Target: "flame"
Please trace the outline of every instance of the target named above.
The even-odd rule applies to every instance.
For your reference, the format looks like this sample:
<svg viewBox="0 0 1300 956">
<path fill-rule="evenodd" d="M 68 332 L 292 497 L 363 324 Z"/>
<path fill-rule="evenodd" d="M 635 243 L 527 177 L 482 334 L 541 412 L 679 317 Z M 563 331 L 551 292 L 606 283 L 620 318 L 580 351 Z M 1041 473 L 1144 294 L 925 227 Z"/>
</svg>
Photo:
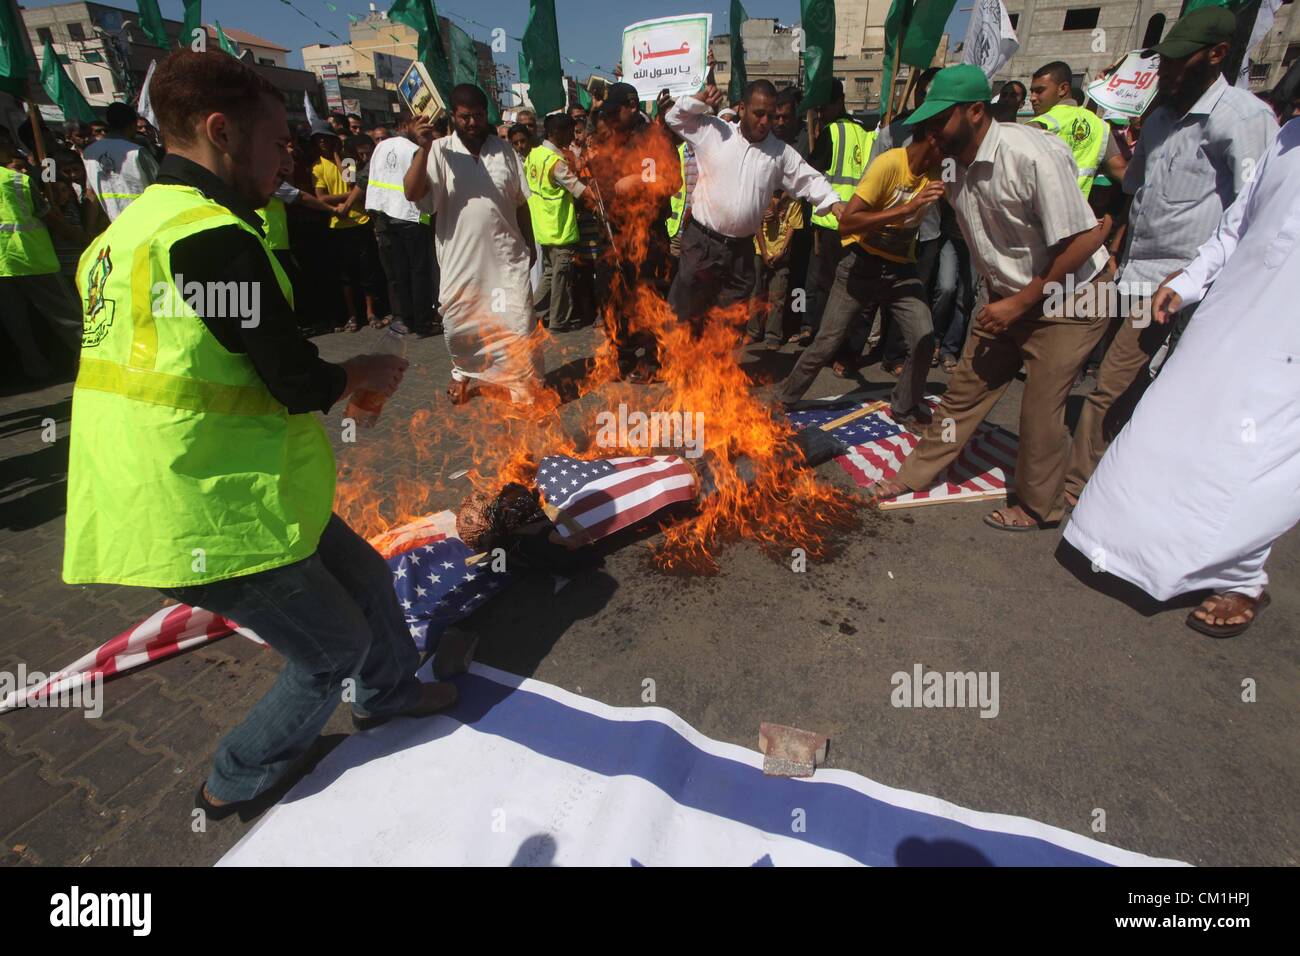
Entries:
<svg viewBox="0 0 1300 956">
<path fill-rule="evenodd" d="M 628 409 L 703 417 L 702 456 L 693 459 L 701 491 L 697 514 L 664 527 L 664 538 L 652 554 L 656 567 L 693 573 L 716 573 L 715 553 L 727 541 L 751 540 L 778 557 L 800 547 L 811 560 L 825 556 L 830 533 L 855 524 L 861 502 L 856 496 L 820 481 L 790 444 L 791 428 L 753 393 L 753 384 L 736 359 L 736 345 L 750 312 L 745 304 L 711 310 L 700 336 L 679 320 L 661 293 L 663 282 L 642 272 L 666 187 L 653 173 L 678 161 L 668 137 L 652 133 L 621 145 L 608 138 L 594 145 L 586 171 L 598 177 L 616 242 L 607 252 L 614 276 L 603 315 L 604 342 L 579 378 L 539 392 L 531 404 L 512 404 L 504 390 L 482 389 L 482 396 L 465 405 L 416 410 L 405 429 L 412 475 L 390 479 L 394 443 L 370 442 L 353 445 L 341 465 L 335 509 L 360 533 L 370 538 L 440 508 L 455 508 L 470 488 L 463 481 L 446 477 L 456 466 L 431 438 L 452 427 L 466 446 L 455 458 L 472 462 L 465 476 L 474 489 L 494 491 L 513 481 L 532 488 L 541 457 L 560 453 L 581 458 L 658 453 L 681 453 L 681 449 L 651 447 L 648 443 L 594 446 L 594 414 L 574 430 L 566 429 L 561 413 L 576 401 L 581 411 L 614 411 L 623 403 Z M 630 331 L 653 336 L 658 348 L 661 382 L 645 387 L 620 381 L 615 328 L 618 315 L 628 316 Z M 615 193 L 613 181 L 640 172 L 644 186 Z M 484 335 L 491 335 L 493 315 L 483 315 Z M 625 272 L 640 276 L 636 282 L 624 281 Z"/>
</svg>

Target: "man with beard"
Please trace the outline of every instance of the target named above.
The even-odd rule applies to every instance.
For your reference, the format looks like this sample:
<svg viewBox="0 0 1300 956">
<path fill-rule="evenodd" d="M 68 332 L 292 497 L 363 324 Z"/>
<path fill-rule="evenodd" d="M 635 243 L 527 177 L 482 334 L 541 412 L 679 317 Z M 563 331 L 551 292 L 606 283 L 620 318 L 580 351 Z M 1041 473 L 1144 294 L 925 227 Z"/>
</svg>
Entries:
<svg viewBox="0 0 1300 956">
<path fill-rule="evenodd" d="M 669 240 L 666 223 L 670 213 L 671 198 L 681 186 L 681 166 L 669 136 L 661 124 L 648 122 L 641 112 L 635 88 L 626 83 L 611 83 L 599 112 L 601 141 L 591 163 L 597 209 L 608 224 L 614 247 L 597 265 L 596 283 L 606 296 L 607 331 L 618 354 L 619 371 L 632 383 L 646 383 L 654 379 L 657 366 L 657 345 L 649 331 L 633 332 L 629 323 L 636 310 L 634 293 L 637 286 L 650 287 L 666 282 Z M 666 100 L 661 94 L 659 113 L 662 117 Z"/>
<path fill-rule="evenodd" d="M 1062 488 L 1068 444 L 1064 407 L 1076 373 L 1104 331 L 1105 319 L 1080 317 L 1071 299 L 1053 306 L 1052 291 L 1072 287 L 1082 295 L 1105 264 L 1104 230 L 1079 190 L 1073 156 L 1059 140 L 1022 126 L 993 122 L 989 108 L 991 96 L 988 80 L 977 66 L 963 65 L 943 69 L 935 77 L 925 103 L 908 118 L 919 136 L 932 137 L 942 155 L 954 159 L 953 176 L 944 186 L 978 273 L 986 278 L 990 301 L 981 311 L 938 410 L 894 480 L 878 482 L 871 491 L 877 499 L 926 488 L 955 458 L 1024 365 L 1027 375 L 1021 403 L 1019 445 L 1015 475 L 1017 501 L 994 511 L 984 521 L 998 530 L 1025 531 L 1056 525 L 1063 514 Z"/>
<path fill-rule="evenodd" d="M 416 150 L 404 179 L 405 196 L 433 215 L 440 276 L 439 303 L 447 346 L 452 359 L 452 379 L 447 393 L 456 405 L 468 400 L 472 380 L 506 387 L 514 402 L 530 403 L 541 382 L 542 367 L 537 324 L 533 316 L 530 272 L 536 253 L 528 207 L 529 192 L 520 160 L 505 141 L 489 133 L 486 95 L 476 86 L 462 83 L 453 89 L 449 98 L 454 134 L 436 140 L 433 124 L 421 117 L 415 124 Z"/>
<path fill-rule="evenodd" d="M 756 80 L 746 85 L 742 101 L 743 115 L 736 126 L 708 114 L 723 102 L 723 91 L 709 84 L 700 96 L 682 96 L 664 114 L 667 126 L 692 146 L 698 159 L 699 177 L 692 198 L 692 214 L 683 234 L 680 265 L 668 298 L 680 320 L 690 323 L 695 334 L 701 334 L 705 315 L 711 308 L 724 307 L 748 300 L 754 290 L 754 239 L 774 193 L 780 189 L 797 199 L 808 200 L 819 215 L 830 211 L 838 217 L 846 205 L 826 178 L 804 161 L 793 147 L 770 134 L 776 103 L 776 90 L 768 80 Z M 669 101 L 661 94 L 661 108 Z"/>
<path fill-rule="evenodd" d="M 1147 118 L 1123 182 L 1126 193 L 1134 194 L 1128 217 L 1128 244 L 1117 279 L 1127 308 L 1121 309 L 1122 320 L 1100 366 L 1093 392 L 1087 396 L 1076 428 L 1065 488 L 1067 502 L 1074 504 L 1113 437 L 1123 426 L 1151 380 L 1147 366 L 1171 334 L 1170 324 L 1152 323 L 1148 303 L 1155 287 L 1172 272 L 1184 266 L 1213 233 L 1223 213 L 1245 189 L 1278 129 L 1269 107 L 1250 92 L 1229 85 L 1221 72 L 1235 31 L 1235 16 L 1221 6 L 1195 10 L 1177 22 L 1167 38 L 1150 52 L 1159 53 L 1158 85 L 1164 101 Z M 1197 307 L 1190 303 L 1171 324 L 1178 333 L 1186 327 Z"/>
<path fill-rule="evenodd" d="M 63 577 L 70 584 L 108 583 L 156 588 L 171 599 L 223 615 L 254 631 L 287 661 L 270 691 L 220 744 L 212 771 L 194 802 L 212 820 L 254 808 L 253 801 L 287 779 L 342 699 L 345 681 L 354 680 L 353 720 L 364 728 L 397 716 L 424 716 L 453 704 L 457 694 L 450 684 L 421 684 L 414 675 L 420 663 L 382 557 L 332 513 L 335 467 L 330 441 L 315 416 L 358 389 L 393 392 L 407 363 L 395 356 L 358 356 L 340 364 L 325 362 L 298 332 L 289 281 L 263 241 L 256 209 L 265 205 L 291 163 L 283 94 L 272 84 L 222 51 L 172 53 L 156 68 L 152 101 L 169 150 L 153 183 L 88 248 L 78 269 L 85 310 L 85 334 L 73 401 Z M 231 288 L 251 310 L 229 308 Z"/>
</svg>

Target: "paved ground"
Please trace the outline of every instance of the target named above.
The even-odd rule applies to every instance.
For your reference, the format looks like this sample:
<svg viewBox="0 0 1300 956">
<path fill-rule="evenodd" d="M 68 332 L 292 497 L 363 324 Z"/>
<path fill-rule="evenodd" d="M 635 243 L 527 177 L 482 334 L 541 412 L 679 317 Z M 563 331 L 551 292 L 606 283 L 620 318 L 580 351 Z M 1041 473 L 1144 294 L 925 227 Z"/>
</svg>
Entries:
<svg viewBox="0 0 1300 956">
<path fill-rule="evenodd" d="M 979 523 L 988 507 L 971 503 L 870 516 L 834 559 L 799 575 L 744 543 L 722 551 L 718 576 L 684 579 L 652 570 L 645 541 L 632 541 L 555 595 L 546 577 L 527 578 L 471 621 L 485 635 L 478 659 L 617 705 L 640 705 L 643 678 L 654 678 L 658 701 L 712 737 L 755 748 L 759 721 L 778 721 L 830 734 L 830 765 L 985 811 L 1024 815 L 1088 835 L 1104 810 L 1102 841 L 1200 864 L 1297 864 L 1300 860 L 1300 656 L 1293 638 L 1300 618 L 1300 545 L 1293 534 L 1279 543 L 1270 566 L 1274 603 L 1260 625 L 1240 639 L 1216 643 L 1182 626 L 1186 608 L 1136 609 L 1087 587 L 1054 559 L 1058 534 L 1006 535 Z M 217 741 L 267 688 L 277 672 L 276 656 L 237 637 L 108 682 L 104 718 L 86 721 L 78 711 L 30 710 L 0 715 L 0 859 L 9 864 L 212 864 L 250 825 L 228 819 L 196 834 L 191 825 L 192 797 Z M 0 397 L 0 671 L 61 667 L 161 605 L 157 593 L 125 588 L 65 586 L 60 580 L 70 384 Z M 473 461 L 456 412 L 441 394 L 449 366 L 442 341 L 416 343 L 413 368 L 380 427 L 356 445 L 337 445 L 342 465 L 383 452 L 387 494 L 412 477 L 431 483 L 430 508 L 455 507 L 466 488 L 442 479 Z M 918 664 L 931 671 L 998 671 L 1001 712 L 984 720 L 973 710 L 893 708 L 891 675 Z M 589 353 L 592 335 L 583 331 L 547 353 L 552 371 Z M 317 339 L 327 357 L 340 359 L 363 348 L 371 333 Z M 570 428 L 590 428 L 596 396 L 562 413 Z M 1018 384 L 994 412 L 994 421 L 1016 430 Z M 844 392 L 843 384 L 823 372 L 813 396 Z M 342 708 L 326 729 L 328 744 L 348 729 Z M 406 430 L 414 423 L 428 449 L 415 453 Z M 55 420 L 58 441 L 42 443 L 42 422 Z M 848 482 L 832 462 L 819 469 L 828 481 Z M 1257 703 L 1241 700 L 1245 680 L 1255 682 Z M 765 359 L 779 375 L 793 358 Z M 338 410 L 326 425 L 338 435 Z M 887 381 L 876 366 L 867 380 Z"/>
</svg>

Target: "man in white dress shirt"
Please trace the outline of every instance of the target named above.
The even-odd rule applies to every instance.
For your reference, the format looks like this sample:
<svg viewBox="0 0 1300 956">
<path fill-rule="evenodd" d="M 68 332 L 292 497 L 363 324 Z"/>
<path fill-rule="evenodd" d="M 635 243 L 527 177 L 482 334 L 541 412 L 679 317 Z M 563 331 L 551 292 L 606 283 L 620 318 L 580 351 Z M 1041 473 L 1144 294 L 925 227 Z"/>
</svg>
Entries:
<svg viewBox="0 0 1300 956">
<path fill-rule="evenodd" d="M 1162 324 L 1195 302 L 1201 305 L 1173 353 L 1084 488 L 1064 536 L 1098 570 L 1120 577 L 1161 601 L 1206 588 L 1214 593 L 1186 619 L 1192 629 L 1220 638 L 1245 631 L 1268 603 L 1264 565 L 1274 542 L 1300 519 L 1300 324 L 1294 320 L 1300 282 L 1300 122 L 1293 119 L 1281 129 L 1246 186 L 1187 268 L 1168 276 L 1152 300 L 1153 319 Z"/>
<path fill-rule="evenodd" d="M 454 134 L 435 140 L 432 124 L 424 119 L 417 121 L 415 134 L 418 147 L 404 180 L 406 198 L 421 203 L 434 216 L 437 259 L 441 270 L 439 297 L 445 338 L 453 362 L 449 396 L 456 405 L 467 401 L 473 379 L 508 387 L 513 401 L 526 404 L 541 385 L 540 339 L 533 313 L 530 271 L 536 253 L 527 203 L 529 192 L 521 164 L 508 143 L 489 133 L 486 95 L 474 85 L 462 84 L 454 88 L 449 98 Z"/>
<path fill-rule="evenodd" d="M 817 213 L 841 212 L 845 205 L 824 175 L 805 162 L 794 148 L 771 135 L 771 120 L 775 110 L 776 90 L 768 80 L 756 80 L 745 86 L 743 116 L 737 126 L 709 114 L 723 101 L 723 92 L 711 84 L 698 96 L 683 96 L 670 106 L 665 116 L 666 125 L 693 148 L 700 173 L 692 196 L 691 219 L 684 228 L 679 268 L 668 297 L 680 320 L 689 321 L 698 335 L 708 310 L 748 300 L 755 285 L 753 240 L 775 191 L 782 190 L 811 203 Z"/>
</svg>

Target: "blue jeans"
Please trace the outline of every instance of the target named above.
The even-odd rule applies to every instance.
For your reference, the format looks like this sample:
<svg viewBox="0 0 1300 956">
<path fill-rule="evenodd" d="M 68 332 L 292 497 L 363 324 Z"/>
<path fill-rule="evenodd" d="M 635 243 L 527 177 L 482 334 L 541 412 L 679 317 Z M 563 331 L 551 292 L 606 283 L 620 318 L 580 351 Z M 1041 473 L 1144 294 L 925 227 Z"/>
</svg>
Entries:
<svg viewBox="0 0 1300 956">
<path fill-rule="evenodd" d="M 221 801 L 246 801 L 271 787 L 307 751 L 343 697 L 344 679 L 355 678 L 354 710 L 367 717 L 394 714 L 415 704 L 422 693 L 415 673 L 421 661 L 392 588 L 392 574 L 383 558 L 336 515 L 331 517 L 312 556 L 282 567 L 210 584 L 161 590 L 168 597 L 218 613 L 252 630 L 287 661 L 276 682 L 242 722 L 221 741 L 207 785 L 209 793 Z"/>
<path fill-rule="evenodd" d="M 931 304 L 936 333 L 939 337 L 941 355 L 956 358 L 962 352 L 973 307 L 974 290 L 970 254 L 963 239 L 944 237 L 941 242 Z"/>
</svg>

